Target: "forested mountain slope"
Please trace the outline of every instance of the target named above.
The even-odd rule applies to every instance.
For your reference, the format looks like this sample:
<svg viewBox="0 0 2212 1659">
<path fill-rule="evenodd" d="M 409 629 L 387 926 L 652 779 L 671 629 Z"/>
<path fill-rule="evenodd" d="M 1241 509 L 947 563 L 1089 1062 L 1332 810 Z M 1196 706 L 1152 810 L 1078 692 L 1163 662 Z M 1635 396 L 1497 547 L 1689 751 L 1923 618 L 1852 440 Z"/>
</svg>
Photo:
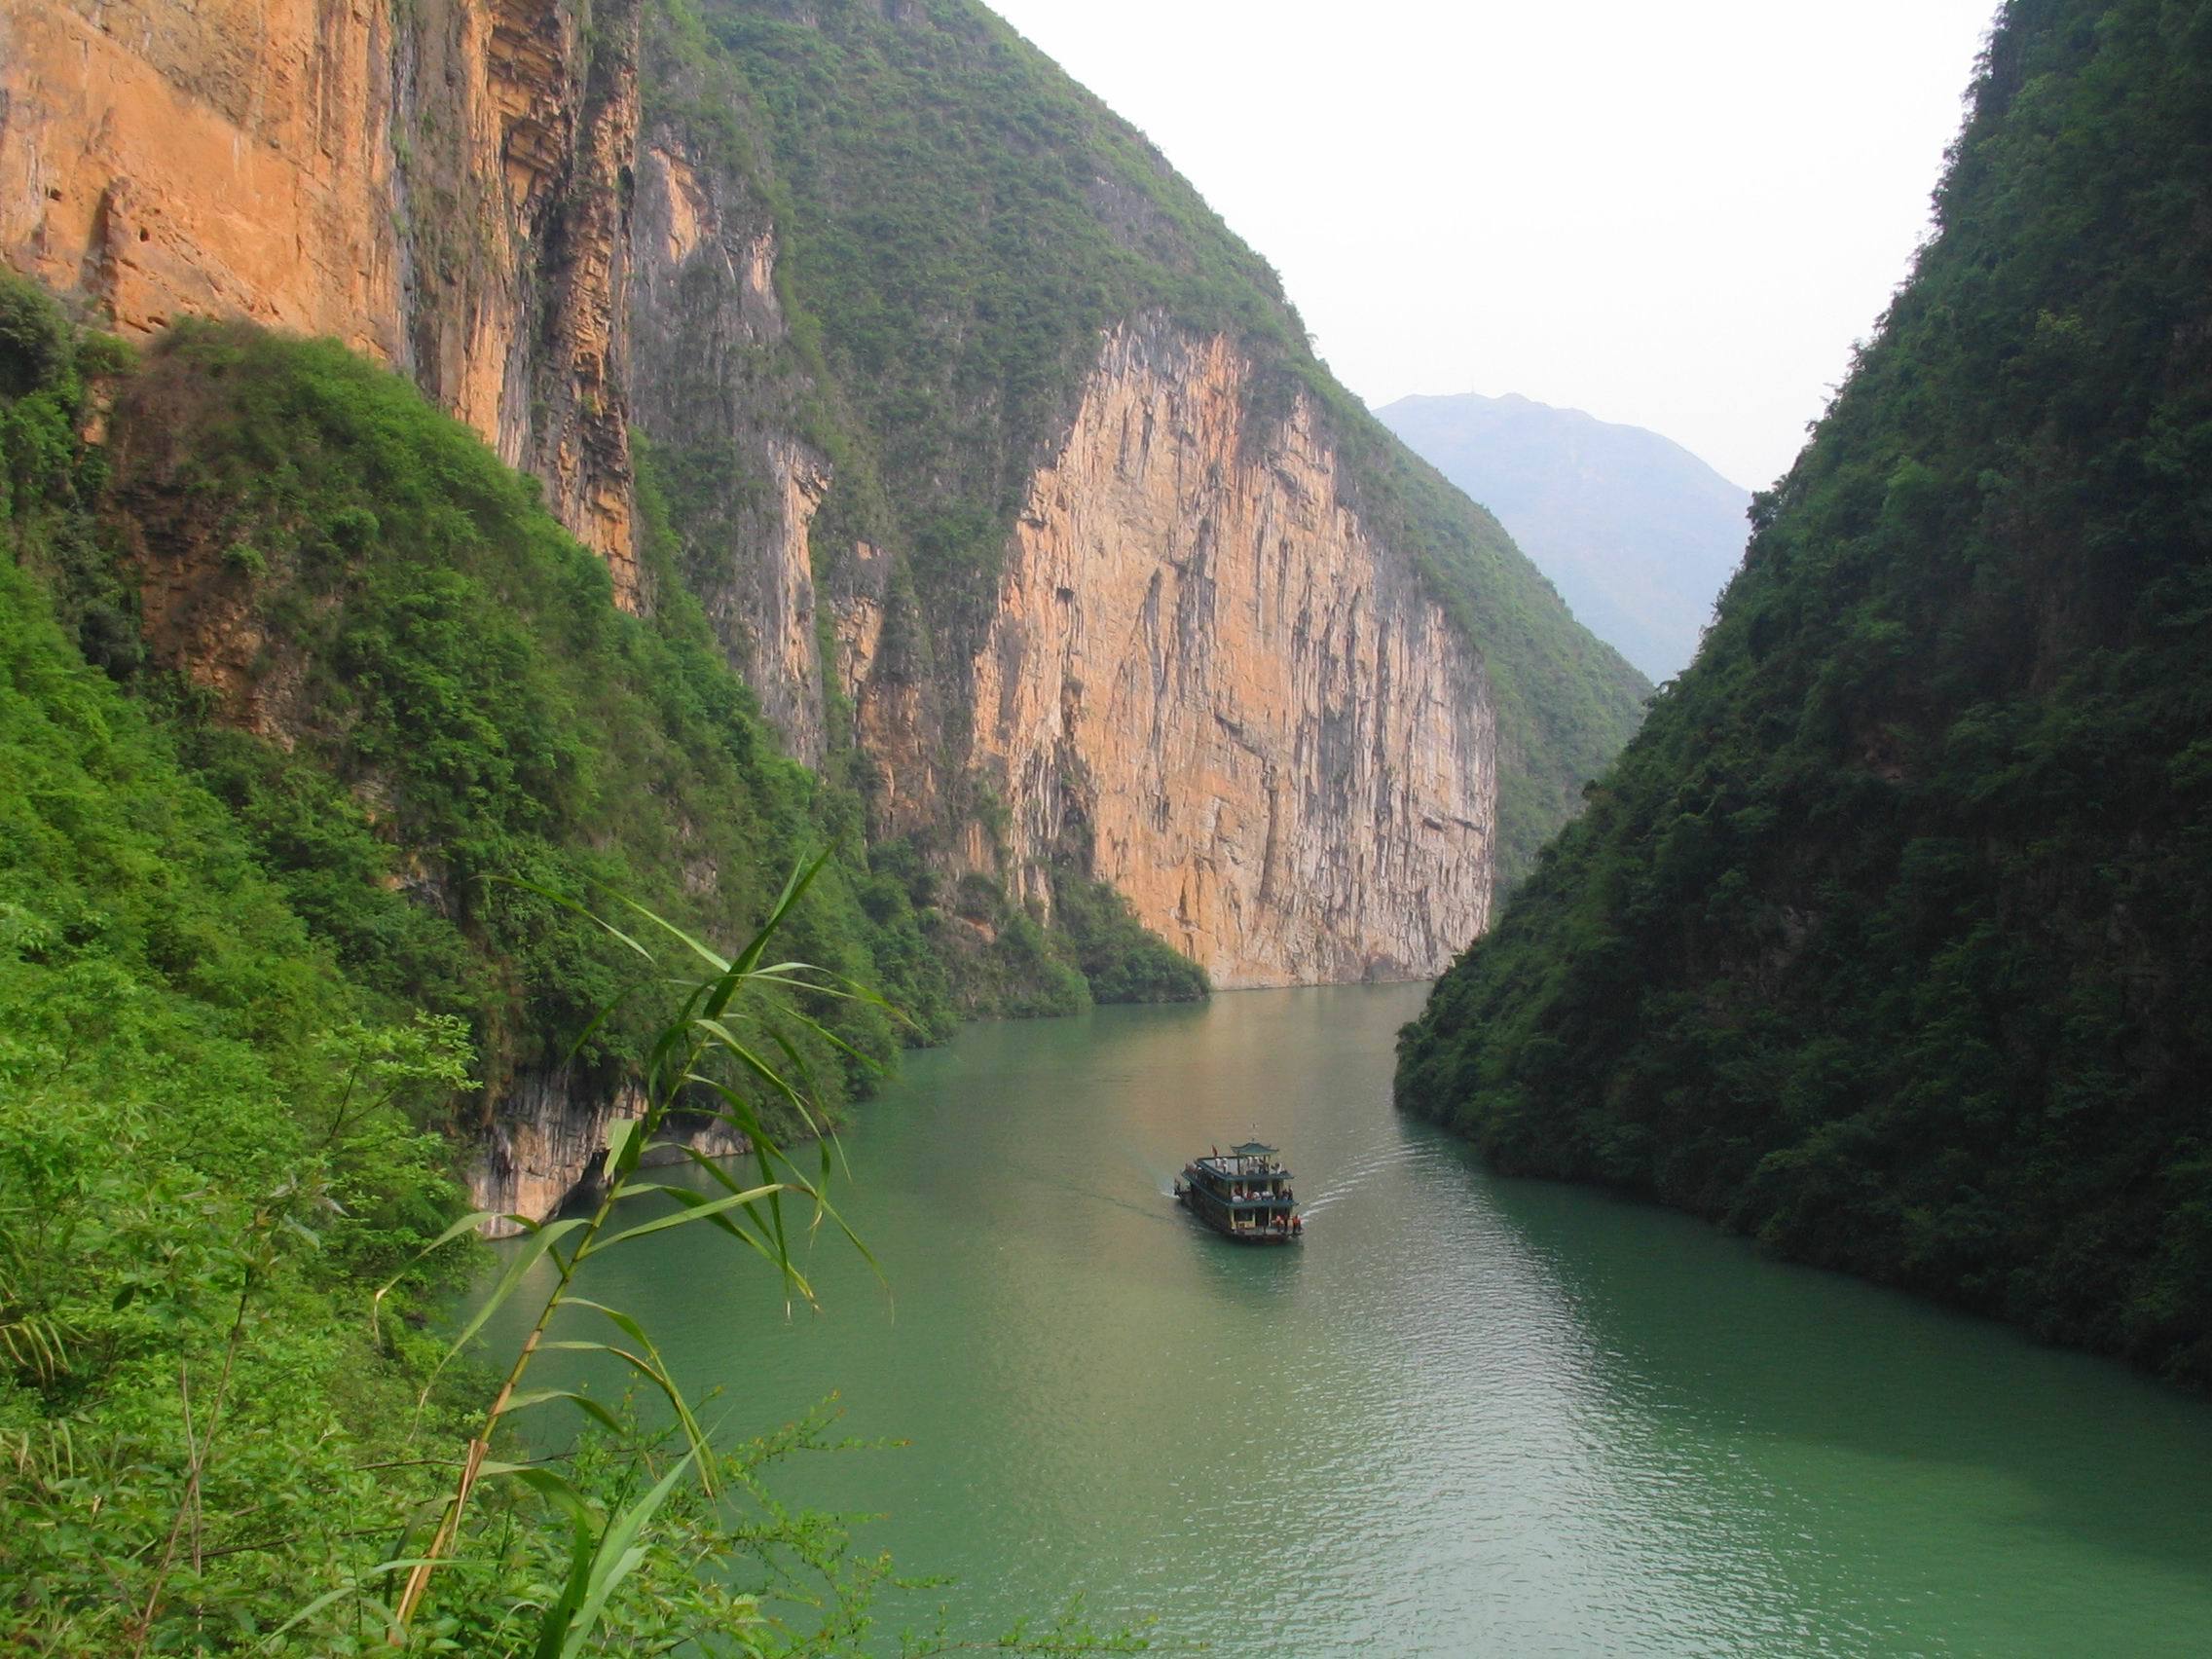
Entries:
<svg viewBox="0 0 2212 1659">
<path fill-rule="evenodd" d="M 50 302 L 15 278 L 0 278 L 0 346 L 16 384 L 0 390 L 0 448 L 13 471 L 4 534 L 34 589 L 43 579 L 85 657 L 141 694 L 147 718 L 337 966 L 388 1017 L 420 1012 L 456 1018 L 480 1058 L 478 1108 L 447 1124 L 472 1140 L 490 1128 L 477 1184 L 488 1198 L 542 1209 L 566 1191 L 533 1186 L 543 1154 L 475 1114 L 483 1100 L 558 1088 L 607 1109 L 635 1070 L 650 1013 L 631 1007 L 593 1026 L 627 977 L 598 929 L 555 901 L 629 896 L 716 935 L 741 930 L 813 848 L 841 839 L 847 856 L 799 923 L 798 943 L 823 964 L 886 984 L 926 1032 L 951 1022 L 943 977 L 898 888 L 871 889 L 851 825 L 858 811 L 785 758 L 675 589 L 650 624 L 612 608 L 606 569 L 554 524 L 528 484 L 401 381 L 339 350 L 220 325 L 187 324 L 139 360 L 111 342 L 78 340 Z M 858 1012 L 837 1016 L 845 1040 L 881 1059 L 896 1044 L 889 1020 Z M 193 888 L 189 871 L 154 869 L 141 878 Z M 845 1067 L 823 1048 L 827 1080 L 841 1096 Z M 603 1132 L 602 1116 L 580 1115 L 579 1139 Z M 102 441 L 78 436 L 91 410 Z"/>
<path fill-rule="evenodd" d="M 1012 915 L 983 942 L 956 916 L 910 903 L 917 872 L 870 861 L 858 798 L 785 756 L 675 570 L 647 461 L 638 554 L 658 597 L 649 618 L 618 609 L 608 566 L 555 523 L 535 486 L 401 379 L 330 343 L 290 340 L 239 324 L 185 322 L 139 350 L 74 326 L 36 285 L 0 273 L 0 1639 L 59 1652 L 197 1651 L 339 1652 L 359 1607 L 315 1617 L 445 1477 L 413 1434 L 437 1346 L 423 1336 L 421 1251 L 468 1204 L 546 1216 L 599 1160 L 670 1011 L 662 981 L 595 921 L 634 901 L 706 940 L 748 936 L 799 865 L 829 856 L 778 937 L 787 951 L 884 996 L 733 1001 L 720 1023 L 789 1069 L 820 1114 L 842 1107 L 901 1042 L 941 1037 L 964 1007 L 1063 1013 L 1088 998 L 1204 994 L 1202 977 L 1135 926 L 1116 895 L 1071 881 L 1054 934 Z M 542 1599 L 540 1541 L 494 1514 L 466 1541 L 493 1574 L 424 1627 L 450 1650 L 507 1652 L 514 1606 Z M 695 1557 L 656 1549 L 632 1596 L 696 1607 Z M 458 1433 L 462 1390 L 432 1393 L 431 1430 Z M 221 1468 L 198 1480 L 190 1448 L 211 1444 L 224 1412 Z M 763 1081 L 762 1122 L 810 1128 Z M 715 1152 L 743 1145 L 724 1125 L 691 1124 Z"/>
<path fill-rule="evenodd" d="M 1399 1100 L 1470 1133 L 1502 1168 L 1604 1181 L 1721 1219 L 1794 1256 L 1905 1285 L 2200 1382 L 2212 1371 L 2212 6 L 2153 0 L 2014 0 L 2001 14 L 1938 203 L 1938 230 L 1795 468 L 1755 509 L 1755 537 L 1703 649 L 1486 940 L 1456 964 L 1401 1043 Z"/>
<path fill-rule="evenodd" d="M 1748 535 L 1749 495 L 1690 452 L 1659 433 L 1511 394 L 1496 398 L 1466 394 L 1404 397 L 1375 411 L 1382 422 L 1473 499 L 1494 512 L 1519 545 L 1557 587 L 1576 618 L 1656 682 L 1670 679 L 1690 663 L 1716 598 L 1740 562 Z"/>
<path fill-rule="evenodd" d="M 860 800 L 786 757 L 669 563 L 664 510 L 647 484 L 640 554 L 660 594 L 649 620 L 611 606 L 607 570 L 550 520 L 530 485 L 405 384 L 332 345 L 298 343 L 229 325 L 186 324 L 143 354 L 73 329 L 30 284 L 0 276 L 0 449 L 12 475 L 1 532 L 33 587 L 48 586 L 84 657 L 140 694 L 150 719 L 349 979 L 391 1017 L 419 1011 L 458 1019 L 479 1059 L 468 1112 L 442 1122 L 471 1149 L 473 1186 L 490 1207 L 544 1211 L 563 1197 L 635 1076 L 651 1011 L 628 1006 L 594 1023 L 627 981 L 621 954 L 559 900 L 602 903 L 620 894 L 713 937 L 746 930 L 796 866 L 825 845 L 837 854 L 792 925 L 794 953 L 881 989 L 906 1024 L 860 1003 L 829 1011 L 830 1025 L 862 1055 L 887 1062 L 899 1041 L 942 1037 L 963 1008 L 1062 1013 L 1085 1000 L 1084 968 L 1113 996 L 1203 992 L 1189 967 L 1138 933 L 1109 897 L 1071 887 L 1070 929 L 1051 940 L 1024 917 L 1005 917 L 986 945 L 936 907 L 915 911 L 916 872 L 868 861 Z M 866 1076 L 863 1065 L 817 1045 L 813 1059 L 831 1102 Z"/>
<path fill-rule="evenodd" d="M 329 857 L 385 898 L 302 907 L 311 924 L 406 957 L 386 988 L 467 1011 L 485 1058 L 487 1126 L 540 1198 L 580 1172 L 621 1089 L 622 1065 L 543 1065 L 589 979 L 561 949 L 523 948 L 451 893 L 486 871 L 597 872 L 738 914 L 796 843 L 836 838 L 842 864 L 816 903 L 859 905 L 824 937 L 858 947 L 925 1031 L 962 1013 L 1067 1010 L 1088 995 L 1192 996 L 1203 986 L 1430 975 L 1452 959 L 1640 717 L 1643 680 L 1575 622 L 1494 523 L 1401 448 L 1319 367 L 1276 281 L 1143 139 L 972 0 L 369 1 L 343 9 L 280 0 L 250 14 L 132 0 L 119 21 L 55 0 L 20 0 L 0 26 L 0 255 L 85 321 L 151 350 L 149 371 L 75 435 L 103 470 L 61 601 L 92 657 L 201 686 L 190 749 L 255 830 L 305 869 Z M 541 489 L 541 514 L 442 431 L 432 477 L 473 480 L 460 498 L 383 500 L 425 472 L 385 440 L 429 427 L 327 357 L 170 325 L 236 318 L 334 337 L 397 373 Z M 558 524 L 606 567 L 604 592 L 555 543 Z M 469 952 L 415 948 L 458 929 Z"/>
<path fill-rule="evenodd" d="M 554 515 L 608 564 L 616 605 L 649 613 L 659 589 L 642 561 L 642 494 L 657 486 L 679 571 L 788 751 L 858 791 L 871 838 L 960 901 L 985 934 L 1015 914 L 1049 918 L 1066 882 L 1100 876 L 1131 900 L 1139 919 L 1231 984 L 1430 974 L 1451 958 L 1641 716 L 1641 678 L 1580 628 L 1493 521 L 1404 452 L 1318 365 L 1277 282 L 1152 147 L 975 1 L 456 0 L 335 9 L 287 0 L 248 17 L 141 0 L 112 28 L 59 0 L 23 0 L 0 61 L 0 255 L 134 341 L 184 315 L 234 315 L 334 335 L 392 365 L 542 484 Z"/>
<path fill-rule="evenodd" d="M 835 755 L 847 744 L 876 830 L 1047 903 L 1055 869 L 1090 869 L 1130 895 L 1140 917 L 1231 984 L 1431 972 L 1483 925 L 1493 881 L 1517 873 L 1639 719 L 1641 678 L 1578 625 L 1501 530 L 1392 439 L 1317 363 L 1273 274 L 1138 134 L 973 0 L 884 7 L 856 0 L 654 0 L 645 8 L 633 313 L 639 424 L 667 458 L 686 570 L 799 753 Z"/>
</svg>

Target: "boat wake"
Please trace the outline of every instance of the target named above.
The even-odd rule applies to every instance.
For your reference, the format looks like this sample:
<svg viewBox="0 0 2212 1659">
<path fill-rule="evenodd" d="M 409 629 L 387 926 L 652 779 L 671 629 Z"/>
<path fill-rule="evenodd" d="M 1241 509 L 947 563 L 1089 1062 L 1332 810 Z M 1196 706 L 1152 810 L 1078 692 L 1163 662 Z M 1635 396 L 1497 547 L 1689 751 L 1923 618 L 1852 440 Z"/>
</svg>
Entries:
<svg viewBox="0 0 2212 1659">
<path fill-rule="evenodd" d="M 1423 1149 L 1417 1145 L 1399 1144 L 1373 1154 L 1357 1162 L 1312 1198 L 1302 1201 L 1303 1212 L 1309 1221 L 1321 1212 L 1353 1194 L 1375 1177 L 1419 1158 Z"/>
</svg>

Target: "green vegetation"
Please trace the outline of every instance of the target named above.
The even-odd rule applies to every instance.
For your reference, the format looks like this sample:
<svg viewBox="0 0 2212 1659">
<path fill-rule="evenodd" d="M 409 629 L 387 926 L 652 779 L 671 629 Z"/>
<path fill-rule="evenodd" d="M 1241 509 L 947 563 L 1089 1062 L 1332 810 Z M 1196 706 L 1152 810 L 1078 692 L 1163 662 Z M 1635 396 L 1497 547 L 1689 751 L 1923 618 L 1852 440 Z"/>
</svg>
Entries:
<svg viewBox="0 0 2212 1659">
<path fill-rule="evenodd" d="M 1147 141 L 973 0 L 924 0 L 893 9 L 863 0 L 659 0 L 646 11 L 647 120 L 667 122 L 774 222 L 781 248 L 778 276 L 805 435 L 833 461 L 835 480 L 816 524 L 818 545 L 835 549 L 862 539 L 899 551 L 929 622 L 912 642 L 925 674 L 935 639 L 966 648 L 996 601 L 995 575 L 1029 479 L 1073 417 L 1105 330 L 1145 318 L 1232 337 L 1252 361 L 1255 430 L 1285 415 L 1300 391 L 1310 397 L 1345 462 L 1345 488 L 1373 531 L 1412 555 L 1488 671 L 1499 705 L 1503 873 L 1516 875 L 1636 725 L 1646 682 L 1585 631 L 1495 523 L 1405 451 L 1318 363 L 1273 272 L 1223 225 Z"/>
<path fill-rule="evenodd" d="M 717 1107 L 755 1140 L 762 1189 L 720 1207 L 674 1207 L 750 1238 L 789 1274 L 783 1201 L 803 1221 L 824 1185 L 775 1155 L 778 1132 L 814 1130 L 895 1032 L 884 1006 L 830 974 L 709 957 L 711 989 L 689 1001 L 576 902 L 643 891 L 701 939 L 739 927 L 902 989 L 940 1028 L 952 1018 L 927 920 L 853 845 L 854 804 L 775 755 L 678 587 L 650 625 L 615 613 L 599 565 L 552 527 L 528 486 L 400 383 L 337 350 L 221 327 L 180 330 L 140 363 L 111 341 L 78 334 L 37 289 L 0 284 L 0 1647 L 51 1653 L 411 1653 L 827 1652 L 861 1641 L 888 1566 L 852 1553 L 843 1520 L 784 1512 L 762 1482 L 775 1458 L 823 1440 L 820 1420 L 739 1445 L 694 1443 L 641 1333 L 615 1322 L 664 1404 L 657 1418 L 595 1400 L 583 1438 L 533 1440 L 535 1460 L 507 1480 L 505 1418 L 552 1403 L 455 1364 L 422 1331 L 449 1272 L 480 1265 L 454 1237 L 453 1124 L 468 1122 L 520 1068 L 557 1068 L 581 1035 L 572 1088 L 644 1080 L 655 1109 Z M 526 1245 L 566 1259 L 605 1235 L 557 1222 Z M 772 861 L 809 843 L 831 846 L 780 900 Z M 1103 1644 L 1066 1622 L 1010 1648 L 1072 1650 Z M 626 1182 L 649 1129 L 617 1129 L 609 1175 Z M 447 1510 L 463 1467 L 477 1484 Z"/>
<path fill-rule="evenodd" d="M 1643 730 L 1485 939 L 1458 963 L 1401 1044 L 1400 1100 L 1467 1130 L 1503 1168 L 1602 1180 L 1724 1220 L 1790 1255 L 1907 1286 L 2197 1382 L 2212 1381 L 2212 1132 L 2202 1099 L 2212 1061 L 2212 680 L 2202 649 L 2212 582 L 2212 8 L 2146 0 L 2014 0 L 2000 18 L 1938 203 L 1938 232 L 1796 467 L 1754 510 L 1755 539 L 1696 665 L 1656 701 Z"/>
<path fill-rule="evenodd" d="M 1137 923 L 1125 899 L 1112 888 L 1063 869 L 1055 881 L 1052 927 L 1045 927 L 994 880 L 975 873 L 960 878 L 942 910 L 931 912 L 932 938 L 947 962 L 964 1010 L 1018 1018 L 1073 1014 L 1095 1003 L 1161 1003 L 1203 1000 L 1211 991 L 1206 973 Z"/>
<path fill-rule="evenodd" d="M 1096 1002 L 1153 1004 L 1202 1000 L 1211 990 L 1205 972 L 1138 924 L 1128 901 L 1110 885 L 1064 873 L 1055 884 L 1053 920 Z"/>
<path fill-rule="evenodd" d="M 169 1561 L 171 1593 L 222 1626 L 269 1624 L 308 1599 L 377 1486 L 351 1444 L 323 1436 L 329 1420 L 401 1422 L 411 1402 L 405 1347 L 387 1359 L 366 1343 L 358 1293 L 451 1211 L 444 1145 L 416 1131 L 411 1115 L 451 1091 L 460 1045 L 448 1025 L 368 1027 L 361 1004 L 262 874 L 219 805 L 192 784 L 144 717 L 76 657 L 26 576 L 0 566 L 0 762 L 9 778 L 0 853 L 0 1502 L 10 1521 L 0 1541 L 0 1639 L 30 1651 L 129 1652 L 175 1516 L 192 1517 L 185 1561 Z M 206 1470 L 188 1505 L 186 1470 L 227 1360 L 231 1455 Z M 206 1554 L 275 1536 L 268 1551 Z"/>
<path fill-rule="evenodd" d="M 553 1067 L 619 987 L 619 968 L 588 923 L 540 895 L 622 891 L 693 928 L 719 933 L 764 903 L 805 846 L 825 839 L 844 850 L 789 928 L 793 950 L 834 972 L 882 982 L 931 1030 L 947 1018 L 930 982 L 884 972 L 921 957 L 910 918 L 868 919 L 851 891 L 864 877 L 856 806 L 782 756 L 678 588 L 649 624 L 614 610 L 604 567 L 551 522 L 529 484 L 400 381 L 330 346 L 196 324 L 172 334 L 117 398 L 111 495 L 142 543 L 165 551 L 190 582 L 191 609 L 159 618 L 164 646 L 191 665 L 254 641 L 248 689 L 180 698 L 191 760 L 246 830 L 293 903 L 360 980 L 400 1002 L 467 1018 L 495 1088 L 520 1069 Z M 627 1008 L 596 1027 L 576 1062 L 584 1088 L 636 1073 L 651 1021 Z M 894 1051 L 892 1023 L 875 1008 L 837 1013 L 838 1037 L 878 1061 Z M 207 549 L 253 548 L 252 571 L 223 554 L 219 573 L 193 569 Z M 281 742 L 238 730 L 244 719 Z M 812 1057 L 838 1073 L 835 1050 Z"/>
</svg>

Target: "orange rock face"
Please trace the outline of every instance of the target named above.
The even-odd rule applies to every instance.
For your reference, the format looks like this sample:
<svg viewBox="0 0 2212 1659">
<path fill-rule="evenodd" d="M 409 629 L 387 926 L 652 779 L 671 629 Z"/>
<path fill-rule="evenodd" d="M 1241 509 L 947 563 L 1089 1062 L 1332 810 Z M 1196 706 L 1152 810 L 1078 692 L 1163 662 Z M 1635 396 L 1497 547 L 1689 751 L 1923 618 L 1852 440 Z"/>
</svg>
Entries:
<svg viewBox="0 0 2212 1659">
<path fill-rule="evenodd" d="M 271 327 L 336 338 L 415 377 L 428 394 L 478 429 L 509 462 L 539 472 L 555 512 L 608 561 L 625 604 L 637 597 L 626 412 L 619 361 L 626 251 L 617 180 L 636 139 L 636 71 L 620 51 L 622 11 L 601 24 L 616 45 L 588 65 L 574 7 L 566 0 L 460 0 L 395 9 L 385 0 L 0 0 L 0 260 L 69 295 L 125 336 L 146 336 L 186 315 L 242 316 Z"/>
<path fill-rule="evenodd" d="M 1035 479 L 1003 574 L 998 612 L 976 667 L 975 762 L 993 778 L 1009 810 L 1011 879 L 1031 900 L 1049 903 L 1047 858 L 1074 834 L 1088 837 L 1095 874 L 1124 892 L 1143 920 L 1231 987 L 1437 974 L 1488 923 L 1496 799 L 1494 721 L 1486 681 L 1403 555 L 1370 537 L 1338 491 L 1335 461 L 1303 398 L 1274 431 L 1248 429 L 1244 360 L 1229 343 L 1138 326 L 1109 338 L 1063 451 Z"/>
<path fill-rule="evenodd" d="M 55 288 L 93 296 L 125 334 L 145 334 L 184 314 L 235 314 L 299 332 L 333 335 L 387 360 L 397 355 L 400 318 L 398 246 L 391 223 L 393 155 L 383 134 L 390 99 L 389 38 L 383 7 L 261 6 L 224 0 L 194 9 L 162 0 L 76 6 L 47 0 L 8 0 L 0 9 L 0 79 L 9 106 L 0 136 L 0 246 L 11 264 Z"/>
</svg>

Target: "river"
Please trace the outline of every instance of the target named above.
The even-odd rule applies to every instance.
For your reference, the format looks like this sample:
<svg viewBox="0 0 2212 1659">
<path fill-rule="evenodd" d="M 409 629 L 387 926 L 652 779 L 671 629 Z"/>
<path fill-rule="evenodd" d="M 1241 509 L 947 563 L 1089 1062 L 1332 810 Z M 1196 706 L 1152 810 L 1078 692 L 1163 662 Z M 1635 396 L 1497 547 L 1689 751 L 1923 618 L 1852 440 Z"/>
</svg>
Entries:
<svg viewBox="0 0 2212 1659">
<path fill-rule="evenodd" d="M 1692 1220 L 1579 1189 L 1490 1177 L 1457 1141 L 1393 1112 L 1388 1095 L 1394 1029 L 1419 1011 L 1425 986 L 1232 993 L 1204 1006 L 972 1026 L 946 1049 L 915 1056 L 848 1135 L 843 1209 L 878 1259 L 888 1289 L 846 1248 L 817 1245 L 812 1266 L 827 1310 L 783 1321 L 756 1262 L 699 1227 L 651 1237 L 602 1258 L 586 1291 L 641 1316 L 688 1388 L 728 1385 L 712 1410 L 751 1434 L 840 1395 L 840 1433 L 907 1445 L 800 1458 L 777 1483 L 790 1500 L 884 1514 L 859 1535 L 910 1571 L 958 1579 L 908 1605 L 917 1623 L 942 1599 L 973 1636 L 1061 1606 L 1076 1589 L 1098 1624 L 1157 1618 L 1156 1637 L 1221 1654 L 2201 1654 L 2212 1650 L 2212 1408 L 2125 1372 L 1843 1277 L 1778 1264 Z M 1299 1247 L 1242 1249 L 1198 1229 L 1167 1197 L 1185 1157 L 1257 1133 L 1281 1146 L 1310 1223 Z"/>
</svg>

